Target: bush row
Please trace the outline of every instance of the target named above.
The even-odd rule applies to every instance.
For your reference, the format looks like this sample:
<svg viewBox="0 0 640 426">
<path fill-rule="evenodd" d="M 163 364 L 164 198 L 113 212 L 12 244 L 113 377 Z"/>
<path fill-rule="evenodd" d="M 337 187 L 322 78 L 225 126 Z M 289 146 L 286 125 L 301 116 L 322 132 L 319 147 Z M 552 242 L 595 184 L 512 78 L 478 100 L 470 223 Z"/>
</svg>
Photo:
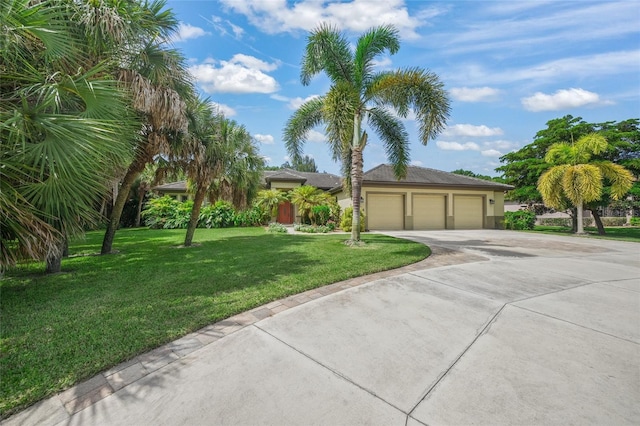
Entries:
<svg viewBox="0 0 640 426">
<path fill-rule="evenodd" d="M 518 230 L 533 230 L 535 226 L 536 218 L 535 212 L 528 210 L 520 210 L 516 211 L 511 211 L 505 212 L 504 219 L 504 223 L 505 229 Z"/>
<path fill-rule="evenodd" d="M 538 223 L 542 226 L 557 226 L 572 227 L 572 218 L 541 218 Z M 601 217 L 603 226 L 624 226 L 626 223 L 626 217 Z M 595 226 L 595 221 L 591 218 L 583 219 L 583 226 Z M 633 226 L 633 219 L 640 219 L 640 218 L 632 218 L 631 223 Z M 505 214 L 505 223 L 506 221 L 506 212 Z"/>
<path fill-rule="evenodd" d="M 202 206 L 199 216 L 198 227 L 203 228 L 216 228 L 237 227 L 258 226 L 268 223 L 268 214 L 261 207 L 255 207 L 242 211 L 236 211 L 230 203 L 223 201 L 219 201 L 214 204 L 209 204 Z M 152 228 L 177 229 L 187 229 L 193 207 L 193 201 L 180 202 L 167 195 L 162 197 L 149 200 L 147 208 L 141 213 L 146 225 Z"/>
</svg>

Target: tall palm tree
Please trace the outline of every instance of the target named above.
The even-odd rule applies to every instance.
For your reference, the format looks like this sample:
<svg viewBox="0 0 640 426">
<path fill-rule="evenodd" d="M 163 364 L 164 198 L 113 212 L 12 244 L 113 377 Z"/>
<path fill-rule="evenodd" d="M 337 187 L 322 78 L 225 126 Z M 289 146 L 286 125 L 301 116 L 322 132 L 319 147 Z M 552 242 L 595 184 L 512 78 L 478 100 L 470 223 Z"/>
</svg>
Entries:
<svg viewBox="0 0 640 426">
<path fill-rule="evenodd" d="M 0 141 L 2 156 L 2 169 L 0 198 L 2 239 L 2 269 L 16 261 L 21 254 L 39 260 L 47 258 L 47 272 L 59 272 L 63 245 L 68 238 L 83 232 L 86 226 L 96 221 L 95 207 L 117 169 L 129 161 L 134 138 L 140 123 L 129 107 L 127 96 L 110 74 L 108 64 L 89 61 L 83 51 L 87 39 L 75 21 L 78 3 L 72 2 L 32 2 L 25 0 L 9 0 L 0 6 L 0 31 L 3 44 L 0 54 Z"/>
<path fill-rule="evenodd" d="M 180 139 L 187 130 L 186 102 L 195 95 L 182 55 L 179 51 L 166 47 L 167 40 L 177 29 L 177 21 L 173 13 L 164 9 L 165 1 L 153 1 L 141 3 L 111 0 L 105 7 L 105 2 L 90 2 L 88 9 L 93 12 L 84 20 L 97 23 L 95 16 L 110 16 L 115 23 L 124 22 L 131 26 L 126 33 L 131 34 L 133 38 L 127 38 L 125 45 L 116 44 L 114 55 L 119 58 L 117 73 L 119 80 L 131 95 L 133 108 L 143 117 L 143 121 L 133 159 L 122 178 L 114 203 L 102 244 L 101 253 L 106 254 L 111 252 L 116 231 L 119 225 L 122 212 L 132 185 L 148 164 L 160 155 L 168 155 L 180 145 Z M 105 44 L 109 47 L 116 40 L 120 40 L 120 25 L 107 26 L 109 31 L 101 30 L 98 45 Z M 112 40 L 107 42 L 101 40 Z"/>
<path fill-rule="evenodd" d="M 258 145 L 244 126 L 240 125 L 234 121 L 226 119 L 222 121 L 220 134 L 222 142 L 225 148 L 224 165 L 221 175 L 215 181 L 210 194 L 210 201 L 214 202 L 219 199 L 223 199 L 232 203 L 237 210 L 245 209 L 255 197 L 261 185 L 262 173 L 265 163 L 264 158 L 260 155 Z"/>
<path fill-rule="evenodd" d="M 255 186 L 258 182 L 254 176 L 260 176 L 264 161 L 258 152 L 257 145 L 245 127 L 232 120 L 226 118 L 212 106 L 209 100 L 197 100 L 191 108 L 189 132 L 186 138 L 187 142 L 184 146 L 181 161 L 189 182 L 189 186 L 194 193 L 194 202 L 184 242 L 184 246 L 190 246 L 198 223 L 201 207 L 206 196 L 212 199 L 212 195 L 218 192 L 220 183 L 223 182 L 231 187 L 236 186 L 238 192 L 249 190 L 249 186 Z"/>
<path fill-rule="evenodd" d="M 442 83 L 436 74 L 419 68 L 411 68 L 378 72 L 374 71 L 374 59 L 385 51 L 395 55 L 400 46 L 398 32 L 392 25 L 372 28 L 359 37 L 354 50 L 350 48 L 347 38 L 334 27 L 323 24 L 309 34 L 305 53 L 302 60 L 301 81 L 303 85 L 308 85 L 314 76 L 323 71 L 330 79 L 332 84 L 326 95 L 305 102 L 287 122 L 284 132 L 284 141 L 292 158 L 300 158 L 308 132 L 323 122 L 333 160 L 341 161 L 347 183 L 351 185 L 353 216 L 352 241 L 360 241 L 360 203 L 363 168 L 363 152 L 369 136 L 362 126 L 367 123 L 383 142 L 389 160 L 398 179 L 405 177 L 409 159 L 409 137 L 399 117 L 405 118 L 412 108 L 419 124 L 420 141 L 425 144 L 444 128 L 449 112 L 449 101 Z"/>
<path fill-rule="evenodd" d="M 553 166 L 540 176 L 537 187 L 542 196 L 545 205 L 555 208 L 561 208 L 566 204 L 567 199 L 577 210 L 577 234 L 584 234 L 583 215 L 583 204 L 600 199 L 603 193 L 603 180 L 607 179 L 611 184 L 611 198 L 615 200 L 619 199 L 627 193 L 633 184 L 633 175 L 621 165 L 604 160 L 592 161 L 592 156 L 606 151 L 608 144 L 605 138 L 598 134 L 593 133 L 581 137 L 574 143 L 556 143 L 549 148 L 545 157 L 545 161 Z"/>
</svg>

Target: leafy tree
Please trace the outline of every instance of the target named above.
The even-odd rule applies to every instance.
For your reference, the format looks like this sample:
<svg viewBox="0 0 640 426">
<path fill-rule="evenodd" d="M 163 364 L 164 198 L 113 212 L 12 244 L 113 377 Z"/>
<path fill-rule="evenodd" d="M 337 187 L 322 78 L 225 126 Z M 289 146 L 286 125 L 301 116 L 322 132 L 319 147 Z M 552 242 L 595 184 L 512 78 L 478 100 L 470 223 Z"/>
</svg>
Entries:
<svg viewBox="0 0 640 426">
<path fill-rule="evenodd" d="M 638 119 L 631 119 L 619 122 L 588 123 L 579 118 L 569 115 L 547 122 L 547 128 L 538 132 L 533 142 L 517 151 L 504 155 L 500 160 L 504 165 L 495 170 L 502 172 L 505 182 L 516 187 L 507 194 L 507 198 L 532 205 L 542 203 L 542 197 L 537 188 L 538 178 L 551 166 L 543 160 L 548 149 L 555 143 L 574 141 L 585 135 L 596 132 L 604 136 L 608 142 L 607 150 L 594 156 L 593 159 L 607 160 L 624 166 L 634 174 L 636 178 L 640 177 L 640 128 Z M 630 191 L 631 199 L 612 200 L 609 196 L 609 191 L 606 180 L 602 198 L 584 205 L 592 212 L 600 233 L 604 232 L 598 209 L 607 205 L 628 209 L 640 207 L 640 184 L 637 179 Z M 577 213 L 574 208 L 572 212 L 574 232 L 577 230 Z M 563 207 L 570 208 L 570 203 Z"/>
<path fill-rule="evenodd" d="M 331 81 L 331 87 L 325 95 L 308 101 L 301 106 L 287 122 L 284 132 L 284 141 L 292 158 L 300 158 L 303 145 L 310 130 L 323 122 L 333 160 L 341 161 L 344 174 L 351 186 L 352 203 L 354 213 L 351 240 L 360 241 L 360 203 L 363 172 L 363 152 L 369 136 L 363 128 L 365 122 L 379 136 L 385 147 L 388 159 L 391 163 L 398 178 L 404 178 L 409 161 L 409 137 L 399 117 L 406 117 L 411 107 L 415 113 L 419 126 L 420 141 L 425 144 L 442 130 L 449 113 L 449 101 L 442 83 L 436 74 L 419 68 L 412 68 L 378 72 L 374 70 L 375 58 L 386 51 L 394 55 L 400 47 L 397 29 L 391 26 L 384 26 L 373 28 L 361 35 L 353 50 L 346 37 L 333 27 L 323 24 L 309 34 L 305 53 L 302 59 L 301 82 L 307 86 L 315 75 L 324 72 Z"/>
<path fill-rule="evenodd" d="M 498 177 L 493 177 L 486 175 L 477 174 L 471 171 L 462 169 L 458 169 L 453 171 L 450 173 L 466 176 L 484 180 L 498 182 L 503 183 L 505 179 Z"/>
<path fill-rule="evenodd" d="M 315 161 L 312 157 L 306 155 L 299 158 L 294 158 L 290 164 L 288 161 L 282 164 L 281 168 L 288 168 L 299 171 L 304 172 L 308 172 L 317 173 L 318 171 Z"/>
<path fill-rule="evenodd" d="M 277 189 L 268 189 L 266 190 L 262 190 L 257 193 L 256 201 L 256 205 L 260 207 L 264 207 L 270 213 L 271 217 L 271 222 L 275 222 L 277 218 L 278 212 L 278 206 L 283 202 L 288 200 L 288 195 L 285 193 Z"/>
<path fill-rule="evenodd" d="M 563 198 L 568 199 L 577 210 L 577 233 L 584 233 L 582 217 L 583 204 L 597 200 L 603 195 L 603 178 L 611 182 L 610 192 L 613 199 L 618 199 L 626 194 L 631 187 L 633 178 L 632 174 L 622 166 L 605 160 L 591 161 L 593 156 L 606 151 L 608 146 L 606 139 L 602 136 L 597 134 L 591 134 L 580 137 L 575 143 L 557 143 L 551 146 L 544 159 L 551 167 L 539 177 L 538 188 L 546 205 L 560 209 L 565 203 Z"/>
<path fill-rule="evenodd" d="M 0 140 L 2 160 L 0 171 L 0 244 L 2 256 L 0 270 L 25 257 L 47 261 L 46 272 L 59 272 L 61 265 L 61 258 L 67 239 L 81 233 L 98 219 L 96 207 L 117 171 L 130 160 L 131 149 L 140 123 L 129 107 L 128 93 L 121 89 L 112 71 L 119 57 L 86 55 L 86 50 L 96 51 L 97 29 L 85 13 L 92 9 L 89 3 L 69 1 L 46 1 L 8 0 L 0 5 L 0 74 Z"/>
</svg>

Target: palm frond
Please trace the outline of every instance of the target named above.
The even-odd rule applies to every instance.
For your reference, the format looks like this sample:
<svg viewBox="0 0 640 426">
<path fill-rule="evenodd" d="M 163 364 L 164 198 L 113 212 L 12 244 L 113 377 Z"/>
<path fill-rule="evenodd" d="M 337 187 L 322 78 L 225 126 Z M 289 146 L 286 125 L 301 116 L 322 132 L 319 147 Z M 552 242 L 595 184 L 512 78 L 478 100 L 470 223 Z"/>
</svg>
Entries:
<svg viewBox="0 0 640 426">
<path fill-rule="evenodd" d="M 323 121 L 325 124 L 325 130 L 333 160 L 336 161 L 341 158 L 342 152 L 353 143 L 355 113 L 360 110 L 360 100 L 357 92 L 352 85 L 346 82 L 340 82 L 332 86 L 325 97 L 323 107 Z"/>
<path fill-rule="evenodd" d="M 392 106 L 401 117 L 406 117 L 410 108 L 414 111 L 419 127 L 419 133 L 422 144 L 426 145 L 429 140 L 434 138 L 444 129 L 450 110 L 448 95 L 443 84 L 437 75 L 429 71 L 417 68 L 412 68 L 378 74 L 374 77 L 365 93 L 366 99 L 371 99 L 379 106 Z"/>
<path fill-rule="evenodd" d="M 285 126 L 283 137 L 289 155 L 294 158 L 298 158 L 302 156 L 302 149 L 308 134 L 311 129 L 323 122 L 323 115 L 324 97 L 318 97 L 307 101 L 290 117 Z"/>
<path fill-rule="evenodd" d="M 590 164 L 579 164 L 572 166 L 568 166 L 562 180 L 562 186 L 565 196 L 576 206 L 582 203 L 586 203 L 600 199 L 602 192 L 602 174 L 599 168 Z"/>
<path fill-rule="evenodd" d="M 373 28 L 364 33 L 358 40 L 354 55 L 354 85 L 359 88 L 363 87 L 363 82 L 367 82 L 372 78 L 371 75 L 375 57 L 387 51 L 391 54 L 395 54 L 400 48 L 398 29 L 390 25 L 381 26 Z"/>
<path fill-rule="evenodd" d="M 334 83 L 340 81 L 347 81 L 351 82 L 353 79 L 353 60 L 348 40 L 340 33 L 336 27 L 324 23 L 321 24 L 309 34 L 305 53 L 302 59 L 301 70 L 301 81 L 303 85 L 308 85 L 313 77 L 323 71 L 324 71 Z"/>
<path fill-rule="evenodd" d="M 545 156 L 544 161 L 547 163 L 555 165 L 562 164 L 575 164 L 575 150 L 573 146 L 566 143 L 555 143 L 549 147 Z"/>
<path fill-rule="evenodd" d="M 632 188 L 634 179 L 631 172 L 621 165 L 607 161 L 599 161 L 591 163 L 595 166 L 598 167 L 605 178 L 611 182 L 611 190 L 610 190 L 612 199 L 617 200 L 623 197 Z"/>
<path fill-rule="evenodd" d="M 397 179 L 401 179 L 405 177 L 410 158 L 410 148 L 409 137 L 403 124 L 399 119 L 387 111 L 381 108 L 373 108 L 368 111 L 368 123 L 376 132 L 383 143 L 389 161 L 394 169 L 394 173 Z"/>
<path fill-rule="evenodd" d="M 538 181 L 537 187 L 542 196 L 544 204 L 553 208 L 561 208 L 563 197 L 563 189 L 562 184 L 564 175 L 569 166 L 567 165 L 559 165 L 551 168 L 541 175 Z"/>
</svg>

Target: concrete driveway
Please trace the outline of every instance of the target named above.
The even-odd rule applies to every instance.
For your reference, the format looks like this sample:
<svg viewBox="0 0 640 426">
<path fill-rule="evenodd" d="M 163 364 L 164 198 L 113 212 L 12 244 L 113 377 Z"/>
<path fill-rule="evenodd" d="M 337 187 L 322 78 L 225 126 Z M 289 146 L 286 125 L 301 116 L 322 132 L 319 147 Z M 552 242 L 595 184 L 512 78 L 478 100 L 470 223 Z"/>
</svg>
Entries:
<svg viewBox="0 0 640 426">
<path fill-rule="evenodd" d="M 147 358 L 143 356 L 8 419 L 7 424 L 95 425 L 218 425 L 317 425 L 526 424 L 640 424 L 640 244 L 601 240 L 485 230 L 481 231 L 392 232 L 388 234 L 424 242 L 434 249 L 433 257 L 411 268 L 374 277 L 373 281 L 362 280 L 297 297 L 297 303 L 271 304 L 246 314 L 254 321 L 235 320 L 197 333 Z M 74 393 L 89 395 L 80 406 L 69 405 Z"/>
</svg>

